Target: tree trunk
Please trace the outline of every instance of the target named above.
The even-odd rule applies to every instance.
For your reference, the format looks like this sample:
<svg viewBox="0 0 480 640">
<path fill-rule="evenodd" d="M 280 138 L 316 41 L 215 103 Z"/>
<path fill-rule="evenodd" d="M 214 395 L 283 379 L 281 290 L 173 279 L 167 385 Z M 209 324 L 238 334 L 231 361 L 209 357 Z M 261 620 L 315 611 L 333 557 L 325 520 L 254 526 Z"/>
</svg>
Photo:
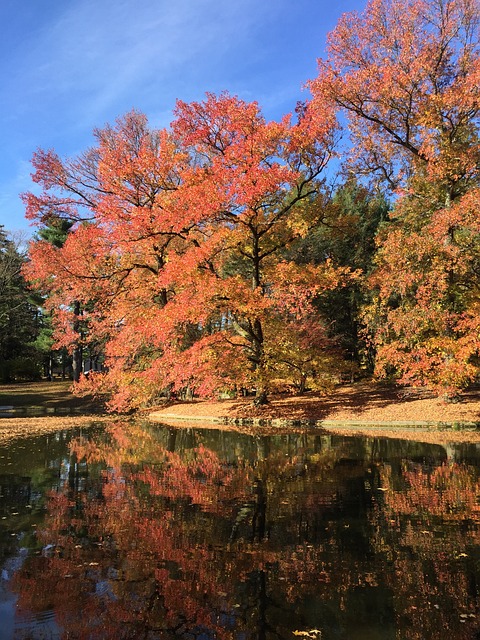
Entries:
<svg viewBox="0 0 480 640">
<path fill-rule="evenodd" d="M 73 373 L 73 381 L 77 383 L 80 379 L 80 376 L 82 372 L 82 349 L 78 342 L 73 351 L 73 361 L 72 365 Z M 73 328 L 75 332 L 79 334 L 78 341 L 80 341 L 80 322 L 79 318 L 80 314 L 80 302 L 76 301 L 74 304 L 74 316 L 75 316 Z"/>
<path fill-rule="evenodd" d="M 298 390 L 299 395 L 303 395 L 305 393 L 306 387 L 307 377 L 305 374 L 301 374 L 300 376 L 300 380 Z"/>
<path fill-rule="evenodd" d="M 62 366 L 62 380 L 66 380 L 67 364 L 67 353 L 65 347 L 64 349 L 63 347 L 61 356 Z"/>
<path fill-rule="evenodd" d="M 263 388 L 257 388 L 255 398 L 253 402 L 255 406 L 259 406 L 263 405 L 268 404 L 268 398 L 266 390 Z"/>
<path fill-rule="evenodd" d="M 73 375 L 73 381 L 77 383 L 80 379 L 80 376 L 82 372 L 82 348 L 78 346 L 74 348 L 73 355 L 72 365 Z"/>
</svg>

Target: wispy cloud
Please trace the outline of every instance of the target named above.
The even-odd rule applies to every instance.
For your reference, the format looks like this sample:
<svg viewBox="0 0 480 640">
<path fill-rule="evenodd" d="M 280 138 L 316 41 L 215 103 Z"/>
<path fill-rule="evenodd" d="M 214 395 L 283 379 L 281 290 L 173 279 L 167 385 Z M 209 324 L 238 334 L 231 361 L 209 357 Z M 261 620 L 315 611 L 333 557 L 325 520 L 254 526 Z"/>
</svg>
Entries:
<svg viewBox="0 0 480 640">
<path fill-rule="evenodd" d="M 34 98 L 40 96 L 50 102 L 57 100 L 59 104 L 70 100 L 69 110 L 82 111 L 81 120 L 95 120 L 111 110 L 119 102 L 140 102 L 167 94 L 169 99 L 177 87 L 184 90 L 186 81 L 194 82 L 198 73 L 210 80 L 225 57 L 234 57 L 235 46 L 244 51 L 245 41 L 252 37 L 259 17 L 258 9 L 252 0 L 233 1 L 209 0 L 176 0 L 176 2 L 141 0 L 119 2 L 83 0 L 72 4 L 64 3 L 62 11 L 51 23 L 38 33 L 27 55 L 23 57 L 21 75 L 27 96 Z"/>
<path fill-rule="evenodd" d="M 4 29 L 0 43 L 0 134 L 3 146 L 0 158 L 0 224 L 21 227 L 22 209 L 17 193 L 28 188 L 28 173 L 23 170 L 36 147 L 54 148 L 62 155 L 75 155 L 92 143 L 91 129 L 111 121 L 133 108 L 145 111 L 153 126 L 168 126 L 176 97 L 187 101 L 202 99 L 206 91 L 218 92 L 225 89 L 248 100 L 257 100 L 269 118 L 275 118 L 292 109 L 301 92 L 301 84 L 315 73 L 315 58 L 321 53 L 323 26 L 329 18 L 331 24 L 344 11 L 363 4 L 363 0 L 270 0 L 263 2 L 256 0 L 29 0 L 20 4 L 10 0 L 0 0 L 0 21 Z"/>
</svg>

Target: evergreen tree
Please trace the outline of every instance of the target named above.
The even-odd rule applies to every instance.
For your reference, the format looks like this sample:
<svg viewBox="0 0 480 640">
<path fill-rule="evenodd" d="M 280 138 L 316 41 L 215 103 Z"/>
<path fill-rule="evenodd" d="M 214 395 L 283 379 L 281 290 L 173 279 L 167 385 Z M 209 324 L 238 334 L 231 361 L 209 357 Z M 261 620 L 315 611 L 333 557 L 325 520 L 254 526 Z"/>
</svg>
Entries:
<svg viewBox="0 0 480 640">
<path fill-rule="evenodd" d="M 73 351 L 73 355 L 69 355 L 65 347 L 58 350 L 53 349 L 54 340 L 53 335 L 52 320 L 50 315 L 42 315 L 43 321 L 42 326 L 42 330 L 37 341 L 37 346 L 44 355 L 44 366 L 47 377 L 51 380 L 54 365 L 61 364 L 62 372 L 62 378 L 65 378 L 67 369 L 71 374 L 75 382 L 79 381 L 82 365 L 82 347 L 76 346 Z M 48 242 L 56 248 L 61 248 L 64 244 L 73 225 L 73 221 L 67 218 L 63 218 L 57 215 L 52 215 L 39 230 L 37 234 L 37 239 Z M 80 311 L 80 306 L 77 300 L 75 304 L 76 313 Z M 77 321 L 76 328 L 78 329 L 79 321 Z"/>
<path fill-rule="evenodd" d="M 9 238 L 4 227 L 0 225 L 0 380 L 7 382 L 19 379 L 33 379 L 40 375 L 37 353 L 34 344 L 38 329 L 38 311 L 31 298 L 21 272 L 25 257 L 18 244 Z"/>
</svg>

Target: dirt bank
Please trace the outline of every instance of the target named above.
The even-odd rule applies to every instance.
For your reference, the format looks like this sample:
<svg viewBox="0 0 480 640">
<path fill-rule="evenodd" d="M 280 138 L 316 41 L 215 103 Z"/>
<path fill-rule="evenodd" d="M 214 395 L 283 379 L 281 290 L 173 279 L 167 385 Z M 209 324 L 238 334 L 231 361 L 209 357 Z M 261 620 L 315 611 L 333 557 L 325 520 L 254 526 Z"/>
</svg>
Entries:
<svg viewBox="0 0 480 640">
<path fill-rule="evenodd" d="M 480 389 L 473 389 L 463 394 L 458 403 L 446 403 L 432 396 L 410 392 L 395 388 L 366 383 L 339 386 L 331 395 L 309 394 L 302 396 L 274 396 L 265 407 L 254 407 L 250 399 L 228 400 L 216 402 L 201 401 L 171 404 L 150 413 L 150 419 L 169 424 L 179 424 L 180 420 L 194 422 L 196 426 L 212 426 L 212 422 L 231 428 L 236 423 L 244 430 L 274 429 L 314 427 L 342 433 L 377 433 L 387 437 L 398 437 L 433 442 L 480 442 L 480 431 L 476 427 L 480 422 Z"/>
</svg>

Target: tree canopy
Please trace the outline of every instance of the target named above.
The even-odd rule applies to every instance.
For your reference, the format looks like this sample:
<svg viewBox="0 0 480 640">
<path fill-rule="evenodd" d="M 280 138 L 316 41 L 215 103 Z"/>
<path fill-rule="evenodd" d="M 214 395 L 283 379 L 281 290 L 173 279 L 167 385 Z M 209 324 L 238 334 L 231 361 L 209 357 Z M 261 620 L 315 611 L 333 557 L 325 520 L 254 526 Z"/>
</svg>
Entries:
<svg viewBox="0 0 480 640">
<path fill-rule="evenodd" d="M 95 133 L 95 145 L 75 158 L 62 159 L 53 151 L 38 150 L 33 156 L 34 180 L 42 189 L 40 194 L 24 194 L 27 216 L 43 229 L 56 221 L 66 226 L 63 242 L 53 242 L 44 231 L 32 244 L 24 273 L 45 296 L 54 321 L 56 348 L 89 349 L 105 356 L 105 370 L 79 385 L 111 396 L 110 408 L 122 410 L 154 402 L 158 394 L 186 391 L 203 394 L 254 389 L 259 403 L 280 380 L 304 390 L 306 385 L 326 385 L 343 368 L 339 361 L 342 351 L 360 367 L 374 366 L 376 373 L 451 395 L 477 377 L 480 346 L 479 281 L 479 79 L 478 0 L 370 0 L 363 14 L 345 13 L 329 37 L 328 57 L 319 61 L 319 75 L 309 83 L 313 98 L 279 121 L 266 121 L 258 104 L 224 93 L 190 103 L 178 101 L 170 128 L 152 130 L 145 115 L 134 110 Z M 345 185 L 334 190 L 327 185 L 333 157 L 342 157 Z M 348 147 L 340 145 L 342 114 L 346 116 Z"/>
<path fill-rule="evenodd" d="M 111 126 L 95 131 L 97 146 L 76 159 L 63 161 L 51 151 L 34 154 L 35 180 L 45 188 L 41 196 L 26 195 L 27 215 L 45 226 L 54 216 L 73 223 L 61 247 L 40 239 L 32 245 L 26 273 L 44 292 L 55 319 L 57 344 L 72 349 L 78 341 L 103 343 L 109 371 L 96 381 L 113 396 L 112 406 L 118 409 L 149 401 L 160 391 L 190 389 L 202 395 L 235 387 L 254 388 L 261 402 L 273 380 L 288 363 L 280 352 L 293 342 L 305 342 L 304 355 L 289 366 L 297 371 L 303 358 L 311 364 L 311 346 L 321 347 L 327 336 L 312 305 L 314 298 L 355 276 L 348 267 L 336 267 L 327 256 L 320 263 L 301 266 L 286 258 L 285 249 L 296 239 L 308 233 L 321 217 L 322 177 L 335 145 L 335 118 L 328 112 L 313 119 L 306 109 L 296 121 L 266 122 L 257 104 L 226 95 L 208 95 L 202 103 L 178 103 L 170 130 L 151 130 L 144 115 L 132 111 Z"/>
<path fill-rule="evenodd" d="M 393 189 L 396 201 L 391 223 L 379 237 L 375 269 L 368 283 L 375 294 L 364 315 L 372 342 L 375 346 L 377 373 L 387 375 L 390 371 L 404 382 L 429 386 L 449 395 L 477 377 L 480 346 L 479 284 L 480 249 L 479 130 L 480 87 L 479 28 L 480 6 L 477 0 L 371 0 L 362 14 L 345 14 L 329 37 L 329 56 L 319 62 L 319 75 L 310 85 L 321 112 L 327 102 L 347 115 L 352 145 L 349 151 L 348 163 L 357 173 L 381 180 Z"/>
</svg>

